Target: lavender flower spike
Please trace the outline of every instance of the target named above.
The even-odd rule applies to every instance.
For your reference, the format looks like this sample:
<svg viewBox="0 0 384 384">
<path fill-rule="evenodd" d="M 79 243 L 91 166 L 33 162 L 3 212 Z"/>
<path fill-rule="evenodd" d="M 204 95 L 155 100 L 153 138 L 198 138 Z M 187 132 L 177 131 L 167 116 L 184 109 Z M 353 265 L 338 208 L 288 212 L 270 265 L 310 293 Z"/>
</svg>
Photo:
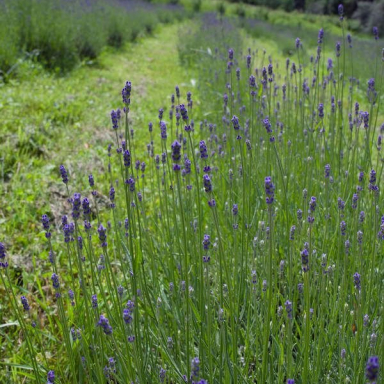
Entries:
<svg viewBox="0 0 384 384">
<path fill-rule="evenodd" d="M 9 262 L 5 261 L 6 253 L 5 246 L 1 241 L 0 243 L 0 268 L 6 268 L 8 267 L 8 263 Z"/>
<path fill-rule="evenodd" d="M 275 188 L 274 184 L 273 184 L 270 176 L 269 176 L 265 178 L 265 187 L 266 199 L 266 203 L 269 205 L 273 203 L 274 201 L 274 194 Z"/>
<path fill-rule="evenodd" d="M 68 184 L 68 175 L 66 170 L 64 166 L 65 165 L 60 165 L 60 172 L 62 179 L 62 180 L 64 184 Z"/>
<path fill-rule="evenodd" d="M 54 384 L 55 380 L 55 374 L 53 370 L 50 370 L 47 375 L 47 384 Z"/>
<path fill-rule="evenodd" d="M 369 357 L 369 358 L 366 365 L 366 377 L 370 382 L 374 382 L 378 377 L 379 371 L 379 364 L 378 357 L 376 356 L 371 356 L 373 357 Z"/>
<path fill-rule="evenodd" d="M 106 247 L 107 245 L 106 239 L 107 239 L 106 233 L 106 229 L 104 228 L 102 224 L 101 223 L 98 229 L 99 237 L 100 242 L 102 247 Z"/>
<path fill-rule="evenodd" d="M 29 311 L 30 309 L 30 308 L 27 298 L 25 296 L 21 296 L 21 302 L 25 311 Z"/>
</svg>

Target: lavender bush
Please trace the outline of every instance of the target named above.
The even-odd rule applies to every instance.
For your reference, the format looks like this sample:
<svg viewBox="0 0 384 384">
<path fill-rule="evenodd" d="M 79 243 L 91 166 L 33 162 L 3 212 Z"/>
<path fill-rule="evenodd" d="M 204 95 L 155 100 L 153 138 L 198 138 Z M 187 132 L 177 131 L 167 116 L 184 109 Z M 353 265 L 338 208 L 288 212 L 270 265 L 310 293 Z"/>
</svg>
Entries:
<svg viewBox="0 0 384 384">
<path fill-rule="evenodd" d="M 209 86 L 199 85 L 202 103 L 187 89 L 179 86 L 148 124 L 147 143 L 137 142 L 134 130 L 147 128 L 132 126 L 131 109 L 135 111 L 135 85 L 127 81 L 122 90 L 122 103 L 110 113 L 115 142 L 106 144 L 107 174 L 86 175 L 90 189 L 78 193 L 64 164 L 58 173 L 64 183 L 68 201 L 68 212 L 57 224 L 49 211 L 41 220 L 49 254 L 51 285 L 46 298 L 16 289 L 10 276 L 5 244 L 0 243 L 1 277 L 30 354 L 29 364 L 36 382 L 61 383 L 305 383 L 378 382 L 384 352 L 382 287 L 383 272 L 384 208 L 381 194 L 383 166 L 381 96 L 375 84 L 382 81 L 383 59 L 376 53 L 376 71 L 364 85 L 343 75 L 350 48 L 347 36 L 340 36 L 330 60 L 323 51 L 327 31 L 320 30 L 312 57 L 304 55 L 301 39 L 291 40 L 295 55 L 281 63 L 261 51 L 223 44 L 204 56 L 202 78 L 211 78 Z M 59 365 L 36 356 L 51 333 L 65 346 Z M 45 311 L 53 298 L 55 310 L 49 321 L 50 333 L 37 322 L 37 307 Z"/>
<path fill-rule="evenodd" d="M 32 58 L 48 69 L 63 73 L 72 69 L 83 60 L 95 60 L 106 46 L 121 47 L 128 41 L 134 41 L 141 33 L 151 33 L 158 24 L 183 19 L 188 13 L 180 6 L 152 4 L 138 0 L 65 0 L 0 0 L 0 79 L 6 81 L 17 73 L 18 66 L 23 59 Z"/>
</svg>

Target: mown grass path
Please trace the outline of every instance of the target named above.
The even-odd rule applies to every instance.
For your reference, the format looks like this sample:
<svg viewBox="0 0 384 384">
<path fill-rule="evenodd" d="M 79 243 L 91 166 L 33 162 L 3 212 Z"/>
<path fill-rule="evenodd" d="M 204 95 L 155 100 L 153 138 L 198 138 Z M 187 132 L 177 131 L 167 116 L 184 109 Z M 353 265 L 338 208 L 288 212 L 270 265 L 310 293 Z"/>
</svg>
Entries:
<svg viewBox="0 0 384 384">
<path fill-rule="evenodd" d="M 59 180 L 58 166 L 63 162 L 69 169 L 73 184 L 80 188 L 86 184 L 89 172 L 101 172 L 103 165 L 102 156 L 106 154 L 106 149 L 111 133 L 109 111 L 121 105 L 121 97 L 118 91 L 128 79 L 133 85 L 131 112 L 136 139 L 147 140 L 148 122 L 157 120 L 157 109 L 169 106 L 169 98 L 176 84 L 193 89 L 191 82 L 192 74 L 187 68 L 180 66 L 177 49 L 179 28 L 187 27 L 188 22 L 158 27 L 152 36 L 141 38 L 137 43 L 128 45 L 121 51 L 105 51 L 95 65 L 84 65 L 65 77 L 58 78 L 30 66 L 21 69 L 22 80 L 4 86 L 0 91 L 0 111 L 2 115 L 1 136 L 6 139 L 0 143 L 3 158 L 0 206 L 1 239 L 7 243 L 11 254 L 22 256 L 23 263 L 31 264 L 30 256 L 41 253 L 41 231 L 39 220 L 41 214 L 49 212 L 52 205 L 65 200 L 61 194 L 64 190 Z M 141 143 L 137 150 L 145 152 L 145 143 Z"/>
</svg>

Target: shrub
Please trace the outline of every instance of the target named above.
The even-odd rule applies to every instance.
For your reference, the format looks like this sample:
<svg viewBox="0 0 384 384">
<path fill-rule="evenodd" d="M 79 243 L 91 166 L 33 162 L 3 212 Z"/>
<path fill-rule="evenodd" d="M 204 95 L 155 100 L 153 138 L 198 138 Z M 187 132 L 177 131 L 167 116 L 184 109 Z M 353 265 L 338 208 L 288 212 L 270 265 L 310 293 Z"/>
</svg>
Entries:
<svg viewBox="0 0 384 384">
<path fill-rule="evenodd" d="M 193 3 L 193 11 L 195 12 L 199 12 L 201 11 L 202 1 L 203 0 L 194 0 Z"/>
<path fill-rule="evenodd" d="M 358 2 L 358 7 L 354 14 L 353 13 L 353 18 L 358 19 L 363 28 L 367 28 L 371 13 L 372 13 L 372 3 L 364 2 Z"/>
<path fill-rule="evenodd" d="M 225 15 L 226 9 L 225 4 L 222 2 L 220 2 L 217 6 L 217 11 L 221 16 Z"/>
</svg>

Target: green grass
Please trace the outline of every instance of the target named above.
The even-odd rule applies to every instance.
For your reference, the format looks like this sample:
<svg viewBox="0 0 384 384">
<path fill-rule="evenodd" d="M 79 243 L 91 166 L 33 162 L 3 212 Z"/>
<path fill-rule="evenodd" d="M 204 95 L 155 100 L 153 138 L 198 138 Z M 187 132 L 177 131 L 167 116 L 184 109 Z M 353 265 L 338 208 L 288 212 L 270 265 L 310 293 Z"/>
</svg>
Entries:
<svg viewBox="0 0 384 384">
<path fill-rule="evenodd" d="M 194 29 L 194 23 L 184 22 L 182 24 L 157 27 L 153 36 L 140 39 L 135 43 L 127 45 L 120 51 L 109 49 L 102 52 L 97 62 L 84 64 L 66 76 L 58 77 L 46 71 L 38 64 L 28 61 L 20 66 L 18 79 L 0 87 L 0 111 L 3 123 L 0 129 L 0 135 L 6 139 L 0 144 L 2 180 L 0 187 L 0 212 L 1 240 L 6 243 L 12 266 L 22 268 L 23 281 L 21 290 L 37 286 L 41 296 L 53 294 L 50 285 L 44 235 L 41 229 L 40 218 L 43 213 L 52 212 L 56 219 L 69 210 L 64 187 L 59 178 L 58 165 L 65 164 L 71 176 L 71 188 L 83 189 L 87 184 L 87 175 L 91 172 L 98 175 L 105 174 L 105 161 L 106 143 L 114 141 L 110 127 L 109 111 L 121 104 L 119 91 L 126 80 L 132 81 L 133 89 L 131 112 L 135 134 L 136 157 L 145 156 L 144 144 L 148 129 L 146 124 L 157 116 L 157 109 L 171 104 L 165 96 L 173 93 L 176 84 L 192 91 L 195 100 L 204 100 L 203 88 L 194 88 L 195 81 L 204 78 L 200 68 L 191 61 L 188 65 L 180 66 L 179 54 L 181 30 Z M 271 55 L 283 66 L 286 55 L 278 36 L 258 36 L 256 40 L 243 31 L 244 47 L 266 51 L 266 56 Z M 7 363 L 21 364 L 26 353 L 26 345 L 21 343 L 13 344 L 17 334 L 14 324 L 0 330 L 4 342 L 0 355 L 8 357 Z M 52 344 L 46 347 L 48 360 L 57 365 L 62 349 L 58 347 L 54 332 L 51 337 Z M 57 329 L 54 319 L 55 311 L 44 303 L 35 302 L 44 308 L 40 321 L 44 324 L 53 323 L 51 329 Z M 9 373 L 11 382 L 18 382 L 20 375 L 28 375 L 28 370 L 16 367 Z M 106 179 L 97 181 L 103 185 L 101 204 L 106 204 L 108 193 Z M 320 24 L 317 18 L 307 26 L 313 33 L 314 39 Z M 284 24 L 283 15 L 279 19 L 277 11 L 273 11 L 273 23 Z M 7 299 L 0 304 L 1 313 L 8 308 L 9 303 Z M 365 100 L 363 83 L 357 100 Z M 13 317 L 1 314 L 4 322 L 13 321 Z M 300 23 L 301 15 L 294 15 L 296 21 Z M 0 381 L 5 379 L 5 372 L 0 374 Z M 37 360 L 44 361 L 41 352 Z M 201 106 L 195 104 L 197 114 Z M 200 56 L 197 51 L 194 57 Z M 216 93 L 217 99 L 222 96 Z"/>
<path fill-rule="evenodd" d="M 175 25 L 157 28 L 153 37 L 142 38 L 138 43 L 130 44 L 118 52 L 111 50 L 104 52 L 94 66 L 84 65 L 67 76 L 58 78 L 29 63 L 25 64 L 24 72 L 20 79 L 11 81 L 9 85 L 2 85 L 0 96 L 0 112 L 2 116 L 1 136 L 6 139 L 1 144 L 2 161 L 1 165 L 2 173 L 0 212 L 2 235 L 12 246 L 11 253 L 20 254 L 22 260 L 28 255 L 35 254 L 40 247 L 39 238 L 40 227 L 35 228 L 38 217 L 55 203 L 56 197 L 52 196 L 52 191 L 60 190 L 58 167 L 61 163 L 68 165 L 72 176 L 80 186 L 88 180 L 77 180 L 78 176 L 77 163 L 85 173 L 94 168 L 99 156 L 106 151 L 105 139 L 111 139 L 109 111 L 119 105 L 121 96 L 118 91 L 128 78 L 135 86 L 135 96 L 132 116 L 135 127 L 135 136 L 139 142 L 148 131 L 147 125 L 156 113 L 157 109 L 165 106 L 164 94 L 172 94 L 175 84 L 188 85 L 193 88 L 193 74 L 186 68 L 179 65 L 177 46 L 179 25 Z"/>
</svg>

